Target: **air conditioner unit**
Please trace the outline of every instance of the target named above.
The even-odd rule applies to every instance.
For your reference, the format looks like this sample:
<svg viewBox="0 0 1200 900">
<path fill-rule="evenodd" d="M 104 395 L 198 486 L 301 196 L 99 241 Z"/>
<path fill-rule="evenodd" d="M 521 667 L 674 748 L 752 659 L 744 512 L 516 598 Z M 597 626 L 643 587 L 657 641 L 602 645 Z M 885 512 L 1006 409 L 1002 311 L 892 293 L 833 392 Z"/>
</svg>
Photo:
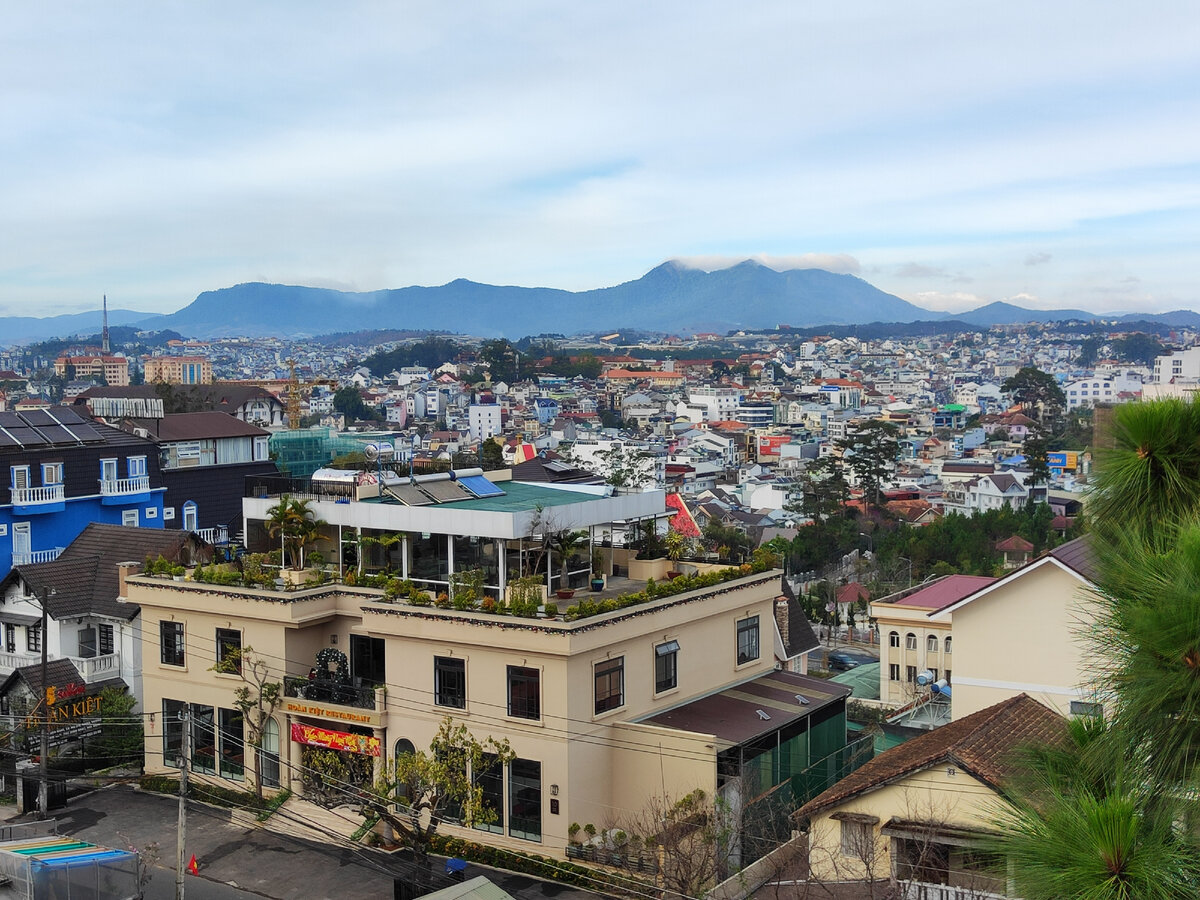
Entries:
<svg viewBox="0 0 1200 900">
<path fill-rule="evenodd" d="M 149 439 L 150 435 L 148 429 L 141 427 L 135 427 L 133 431 L 136 436 L 143 439 Z"/>
</svg>

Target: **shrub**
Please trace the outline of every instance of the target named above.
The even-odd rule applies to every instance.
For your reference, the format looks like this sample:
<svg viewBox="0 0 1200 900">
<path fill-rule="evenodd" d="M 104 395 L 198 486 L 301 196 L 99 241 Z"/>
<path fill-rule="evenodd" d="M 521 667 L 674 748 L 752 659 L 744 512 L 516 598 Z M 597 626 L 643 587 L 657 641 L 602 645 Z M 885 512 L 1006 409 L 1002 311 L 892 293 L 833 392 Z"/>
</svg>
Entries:
<svg viewBox="0 0 1200 900">
<path fill-rule="evenodd" d="M 556 618 L 558 615 L 558 608 L 556 603 L 546 603 L 543 608 L 544 614 L 549 618 Z"/>
</svg>

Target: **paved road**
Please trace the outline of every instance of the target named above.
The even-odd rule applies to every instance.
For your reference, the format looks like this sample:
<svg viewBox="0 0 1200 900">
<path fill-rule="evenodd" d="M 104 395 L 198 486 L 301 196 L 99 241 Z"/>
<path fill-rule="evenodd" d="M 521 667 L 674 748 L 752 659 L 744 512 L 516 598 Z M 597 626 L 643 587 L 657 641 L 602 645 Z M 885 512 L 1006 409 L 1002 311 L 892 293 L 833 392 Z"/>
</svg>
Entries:
<svg viewBox="0 0 1200 900">
<path fill-rule="evenodd" d="M 398 854 L 390 855 L 363 847 L 319 843 L 260 828 L 247 828 L 231 823 L 228 812 L 196 803 L 189 803 L 187 855 L 196 854 L 201 875 L 186 877 L 186 895 L 197 900 L 223 900 L 261 896 L 286 900 L 319 900 L 323 898 L 392 898 L 394 876 L 403 875 L 410 862 Z M 107 846 L 142 849 L 153 843 L 159 844 L 160 858 L 146 895 L 153 900 L 174 898 L 177 802 L 172 798 L 121 785 L 100 790 L 72 800 L 67 809 L 55 811 L 60 832 Z M 518 900 L 596 900 L 597 896 L 572 887 L 469 865 L 465 877 L 485 874 Z M 446 887 L 439 860 L 435 865 L 433 888 Z"/>
</svg>

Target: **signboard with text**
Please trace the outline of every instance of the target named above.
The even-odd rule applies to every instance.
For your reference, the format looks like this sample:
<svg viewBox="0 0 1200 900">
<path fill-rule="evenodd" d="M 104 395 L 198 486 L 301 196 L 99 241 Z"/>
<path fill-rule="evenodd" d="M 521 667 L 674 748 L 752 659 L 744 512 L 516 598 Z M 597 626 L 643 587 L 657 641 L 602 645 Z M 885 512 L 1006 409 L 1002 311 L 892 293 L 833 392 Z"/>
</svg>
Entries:
<svg viewBox="0 0 1200 900">
<path fill-rule="evenodd" d="M 329 730 L 294 722 L 291 726 L 291 738 L 293 742 L 333 750 L 377 757 L 382 755 L 381 741 L 374 737 Z"/>
</svg>

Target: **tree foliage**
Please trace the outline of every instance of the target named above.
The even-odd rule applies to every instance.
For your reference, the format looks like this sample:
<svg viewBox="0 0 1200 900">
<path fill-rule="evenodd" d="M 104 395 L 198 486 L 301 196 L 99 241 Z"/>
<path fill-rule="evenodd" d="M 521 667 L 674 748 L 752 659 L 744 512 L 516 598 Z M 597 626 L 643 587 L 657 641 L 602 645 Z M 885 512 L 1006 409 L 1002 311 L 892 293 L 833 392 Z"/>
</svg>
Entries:
<svg viewBox="0 0 1200 900">
<path fill-rule="evenodd" d="M 871 420 L 857 426 L 847 437 L 837 442 L 837 447 L 843 451 L 843 464 L 854 473 L 863 492 L 864 500 L 876 508 L 880 507 L 881 484 L 893 470 L 899 451 L 899 430 L 894 424 L 877 420 Z"/>
<path fill-rule="evenodd" d="M 279 502 L 267 510 L 266 528 L 269 536 L 280 541 L 294 569 L 298 570 L 303 567 L 303 553 L 305 548 L 321 540 L 320 530 L 326 523 L 316 517 L 309 500 L 296 498 L 286 494 L 280 497 Z"/>
<path fill-rule="evenodd" d="M 1044 428 L 1049 428 L 1061 415 L 1066 406 L 1066 398 L 1061 388 L 1053 376 L 1033 366 L 1026 366 L 1002 383 L 1003 392 L 1010 393 L 1025 413 L 1036 421 Z"/>
<path fill-rule="evenodd" d="M 224 656 L 210 669 L 216 672 L 240 677 L 244 684 L 235 690 L 234 706 L 242 713 L 246 731 L 246 745 L 255 750 L 261 749 L 267 723 L 284 697 L 282 682 L 272 680 L 270 664 L 248 647 L 227 647 Z M 263 789 L 261 772 L 253 779 L 257 796 L 261 799 Z"/>
</svg>

